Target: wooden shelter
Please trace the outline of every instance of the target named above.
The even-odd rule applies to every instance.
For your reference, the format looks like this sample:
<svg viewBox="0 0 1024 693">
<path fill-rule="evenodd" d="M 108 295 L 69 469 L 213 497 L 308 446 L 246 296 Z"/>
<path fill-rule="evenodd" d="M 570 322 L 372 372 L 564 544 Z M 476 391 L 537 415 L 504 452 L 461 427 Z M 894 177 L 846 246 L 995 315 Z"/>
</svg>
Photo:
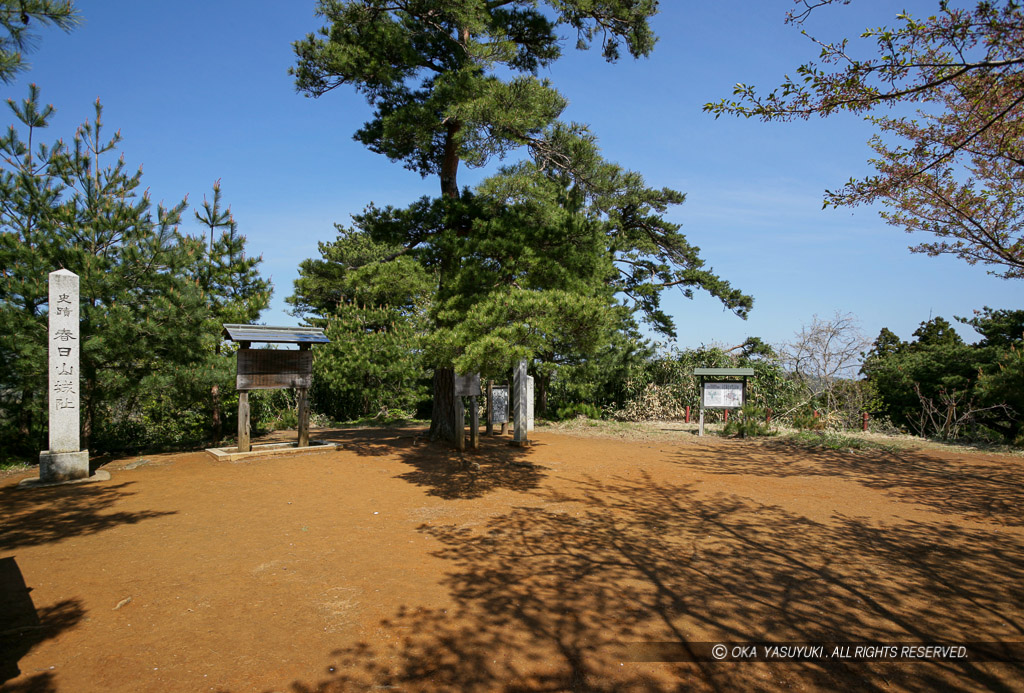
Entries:
<svg viewBox="0 0 1024 693">
<path fill-rule="evenodd" d="M 310 327 L 282 327 L 257 325 L 223 324 L 223 334 L 228 340 L 238 343 L 236 388 L 239 392 L 238 431 L 238 452 L 251 452 L 250 429 L 249 390 L 295 388 L 298 400 L 298 447 L 309 447 L 309 390 L 312 378 L 312 354 L 310 350 L 312 344 L 330 343 L 322 329 Z M 252 342 L 298 345 L 298 349 L 251 349 Z"/>
</svg>

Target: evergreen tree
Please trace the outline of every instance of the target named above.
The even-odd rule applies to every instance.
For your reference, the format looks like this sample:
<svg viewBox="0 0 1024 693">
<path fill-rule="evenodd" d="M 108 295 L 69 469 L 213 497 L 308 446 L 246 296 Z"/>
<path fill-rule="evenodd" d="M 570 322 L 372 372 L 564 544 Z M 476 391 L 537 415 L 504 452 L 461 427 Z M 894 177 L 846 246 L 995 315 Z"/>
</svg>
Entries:
<svg viewBox="0 0 1024 693">
<path fill-rule="evenodd" d="M 48 299 L 47 274 L 57 268 L 52 260 L 61 250 L 63 238 L 55 222 L 55 213 L 63 187 L 56 173 L 54 160 L 60 152 L 59 145 L 52 148 L 38 141 L 54 111 L 53 107 L 39 104 L 39 89 L 32 84 L 28 99 L 19 104 L 9 99 L 7 103 L 24 130 L 24 134 L 12 125 L 0 140 L 0 151 L 4 164 L 0 174 L 0 435 L 6 440 L 0 444 L 0 452 L 10 444 L 12 454 L 29 455 L 46 447 L 43 432 L 45 426 L 47 377 L 45 366 L 47 349 L 45 315 Z"/>
<path fill-rule="evenodd" d="M 219 444 L 222 435 L 221 388 L 226 387 L 229 391 L 233 372 L 233 350 L 220 338 L 223 324 L 249 324 L 257 320 L 261 312 L 269 306 L 272 290 L 270 282 L 260 276 L 257 267 L 263 261 L 261 256 L 247 257 L 245 251 L 245 237 L 239 235 L 236 222 L 229 208 L 221 209 L 221 188 L 219 180 L 214 183 L 212 199 L 204 198 L 201 210 L 195 210 L 195 219 L 209 230 L 209 243 L 200 263 L 193 270 L 194 278 L 202 289 L 210 310 L 210 323 L 204 331 L 213 343 L 213 353 L 208 368 L 212 382 L 210 389 L 212 413 L 211 433 L 214 444 Z"/>
<path fill-rule="evenodd" d="M 551 359 L 570 342 L 584 351 L 593 348 L 608 331 L 607 308 L 612 305 L 615 283 L 659 325 L 671 331 L 671 322 L 658 310 L 657 295 L 666 286 L 709 289 L 742 314 L 751 301 L 703 268 L 694 249 L 660 215 L 683 198 L 677 191 L 647 189 L 640 177 L 604 162 L 585 127 L 557 122 L 566 100 L 537 72 L 560 57 L 559 27 L 575 28 L 582 49 L 600 34 L 605 58 L 614 62 L 622 45 L 635 57 L 647 55 L 656 42 L 647 21 L 658 9 L 654 0 L 548 0 L 546 14 L 534 0 L 482 3 L 475 0 L 428 0 L 397 5 L 376 0 L 321 0 L 317 11 L 329 22 L 319 33 L 295 44 L 297 89 L 316 97 L 347 83 L 363 93 L 375 111 L 355 139 L 424 176 L 438 176 L 441 198 L 417 202 L 405 210 L 369 208 L 366 215 L 373 241 L 394 248 L 392 258 L 410 254 L 438 274 L 432 338 L 426 345 L 427 364 L 435 367 L 432 437 L 453 440 L 458 433 L 452 389 L 453 367 L 490 373 L 521 356 L 547 353 Z M 543 263 L 534 261 L 550 249 L 543 234 L 588 233 L 587 226 L 616 234 L 610 252 L 606 243 L 581 246 L 569 264 L 590 263 L 583 283 L 568 281 L 573 272 L 561 272 L 562 283 L 541 281 Z M 518 147 L 528 147 L 535 163 L 507 171 L 503 180 L 479 196 L 460 191 L 457 180 L 458 165 L 480 166 Z M 510 215 L 538 213 L 544 218 L 538 229 L 509 223 Z M 495 210 L 487 199 L 516 203 L 512 211 Z M 561 208 L 580 226 L 571 227 L 551 213 Z M 607 273 L 594 282 L 596 267 Z M 513 191 L 503 198 L 491 190 Z"/>
<path fill-rule="evenodd" d="M 987 308 L 976 313 L 974 318 L 959 320 L 974 327 L 984 338 L 976 344 L 965 344 L 946 319 L 938 318 L 922 323 L 910 342 L 903 342 L 885 328 L 866 356 L 862 370 L 876 393 L 875 412 L 889 417 L 893 423 L 923 435 L 949 435 L 957 433 L 957 427 L 945 424 L 962 420 L 976 426 L 986 427 L 1011 442 L 1019 439 L 1024 421 L 1024 403 L 1014 389 L 1020 378 L 1020 351 L 1024 343 L 1024 332 L 1017 337 L 1013 336 L 1021 325 L 1021 311 L 1003 310 L 995 311 Z"/>
<path fill-rule="evenodd" d="M 442 197 L 455 201 L 460 195 L 456 174 L 461 161 L 477 167 L 517 146 L 527 145 L 548 158 L 556 151 L 541 134 L 563 111 L 566 101 L 536 73 L 559 57 L 558 25 L 567 24 L 577 30 L 581 48 L 601 32 L 606 59 L 615 60 L 621 42 L 636 56 L 648 54 L 655 41 L 646 21 L 657 9 L 653 0 L 615 0 L 550 2 L 556 18 L 546 17 L 533 2 L 481 3 L 474 0 L 428 0 L 396 6 L 379 0 L 321 0 L 317 12 L 329 22 L 320 32 L 294 44 L 299 63 L 293 70 L 298 90 L 315 97 L 347 83 L 364 93 L 376 112 L 355 136 L 371 149 L 425 176 L 438 175 Z M 435 248 L 440 290 L 444 295 L 451 274 L 458 269 L 457 238 L 468 232 L 458 224 L 459 209 L 442 207 L 442 223 L 429 225 L 429 235 L 412 232 L 400 243 L 405 250 L 427 242 Z M 453 373 L 450 363 L 436 363 L 431 436 L 454 441 L 456 434 L 455 408 L 451 393 Z M 508 72 L 517 75 L 506 82 L 497 75 Z"/>
<path fill-rule="evenodd" d="M 0 445 L 5 453 L 32 458 L 45 446 L 47 315 L 47 274 L 63 266 L 81 276 L 81 388 L 83 446 L 106 449 L 201 441 L 209 416 L 203 393 L 209 392 L 213 343 L 219 339 L 219 317 L 243 314 L 261 301 L 262 281 L 253 276 L 253 259 L 244 260 L 243 239 L 231 230 L 215 243 L 211 260 L 205 242 L 181 234 L 178 228 L 185 201 L 170 208 L 154 207 L 146 194 L 139 194 L 141 171 L 129 172 L 122 158 L 108 164 L 121 142 L 120 134 L 105 137 L 99 101 L 95 119 L 82 125 L 70 143 L 37 144 L 54 109 L 40 106 L 38 89 L 32 88 L 23 104 L 9 103 L 18 122 L 0 141 L 3 163 L 0 173 L 0 351 Z M 251 304 L 231 300 L 240 278 L 249 277 Z"/>
<path fill-rule="evenodd" d="M 24 53 L 31 48 L 36 38 L 32 30 L 36 26 L 54 26 L 68 32 L 80 22 L 80 18 L 72 3 L 67 0 L 0 0 L 0 27 L 6 35 L 0 35 L 0 82 L 11 83 L 17 74 L 27 68 L 24 58 Z"/>
<path fill-rule="evenodd" d="M 397 250 L 392 246 L 374 242 L 364 228 L 368 217 L 356 217 L 352 228 L 339 227 L 336 241 L 319 243 L 321 259 L 304 260 L 301 264 L 294 295 L 286 300 L 294 306 L 294 314 L 314 325 L 323 327 L 332 342 L 317 349 L 314 361 L 314 383 L 310 398 L 315 409 L 339 421 L 393 412 L 415 413 L 426 394 L 422 374 L 421 342 L 427 323 L 427 308 L 436 288 L 436 276 L 410 256 L 387 260 Z"/>
<path fill-rule="evenodd" d="M 168 209 L 159 204 L 154 212 L 148 194 L 139 194 L 142 171 L 129 172 L 122 157 L 109 165 L 105 161 L 116 153 L 121 140 L 120 132 L 107 139 L 103 133 L 102 108 L 97 100 L 94 119 L 81 125 L 69 147 L 62 148 L 55 162 L 64 191 L 61 203 L 54 212 L 57 224 L 65 244 L 54 261 L 80 275 L 82 300 L 82 371 L 83 445 L 88 445 L 102 421 L 118 420 L 147 400 L 173 399 L 175 390 L 191 384 L 202 358 L 205 322 L 210 315 L 198 283 L 189 278 L 189 270 L 200 258 L 201 249 L 180 234 L 178 228 L 185 205 L 184 200 Z"/>
</svg>

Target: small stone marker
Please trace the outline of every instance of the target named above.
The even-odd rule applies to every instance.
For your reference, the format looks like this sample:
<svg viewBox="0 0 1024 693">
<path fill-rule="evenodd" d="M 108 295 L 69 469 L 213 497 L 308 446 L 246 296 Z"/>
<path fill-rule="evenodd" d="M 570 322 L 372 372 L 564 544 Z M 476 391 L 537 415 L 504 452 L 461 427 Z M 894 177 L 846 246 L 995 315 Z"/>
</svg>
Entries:
<svg viewBox="0 0 1024 693">
<path fill-rule="evenodd" d="M 48 352 L 49 378 L 48 383 L 49 405 L 49 449 L 40 453 L 40 481 L 46 483 L 82 479 L 89 476 L 89 456 L 87 450 L 80 450 L 80 382 L 79 367 L 80 359 L 79 276 L 65 269 L 49 273 L 49 333 Z"/>
<path fill-rule="evenodd" d="M 515 370 L 513 383 L 515 412 L 514 417 L 514 426 L 513 445 L 522 446 L 528 446 L 528 387 L 527 362 L 524 358 L 518 364 Z"/>
</svg>

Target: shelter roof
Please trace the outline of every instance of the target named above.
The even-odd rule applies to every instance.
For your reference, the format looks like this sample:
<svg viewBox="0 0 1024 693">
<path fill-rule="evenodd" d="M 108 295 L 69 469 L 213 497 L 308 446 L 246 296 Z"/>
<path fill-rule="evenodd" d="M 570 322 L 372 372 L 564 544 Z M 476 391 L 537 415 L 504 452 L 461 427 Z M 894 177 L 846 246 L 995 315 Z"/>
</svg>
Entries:
<svg viewBox="0 0 1024 693">
<path fill-rule="evenodd" d="M 699 376 L 716 376 L 731 377 L 752 376 L 756 375 L 754 369 L 748 367 L 746 368 L 694 368 L 694 375 Z"/>
<path fill-rule="evenodd" d="M 253 342 L 299 344 L 313 344 L 330 342 L 321 328 L 309 327 L 298 327 L 233 324 L 223 324 L 223 334 L 230 340 L 236 342 Z"/>
</svg>

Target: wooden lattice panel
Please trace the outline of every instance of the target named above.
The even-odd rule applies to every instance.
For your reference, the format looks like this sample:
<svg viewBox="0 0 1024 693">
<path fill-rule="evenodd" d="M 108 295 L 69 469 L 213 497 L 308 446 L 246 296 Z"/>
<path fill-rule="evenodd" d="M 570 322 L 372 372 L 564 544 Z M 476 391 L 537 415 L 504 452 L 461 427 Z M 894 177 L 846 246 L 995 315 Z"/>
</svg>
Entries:
<svg viewBox="0 0 1024 693">
<path fill-rule="evenodd" d="M 312 364 L 312 351 L 306 350 L 240 349 L 237 353 L 237 368 L 236 389 L 241 390 L 295 388 L 309 388 L 311 384 Z"/>
</svg>

